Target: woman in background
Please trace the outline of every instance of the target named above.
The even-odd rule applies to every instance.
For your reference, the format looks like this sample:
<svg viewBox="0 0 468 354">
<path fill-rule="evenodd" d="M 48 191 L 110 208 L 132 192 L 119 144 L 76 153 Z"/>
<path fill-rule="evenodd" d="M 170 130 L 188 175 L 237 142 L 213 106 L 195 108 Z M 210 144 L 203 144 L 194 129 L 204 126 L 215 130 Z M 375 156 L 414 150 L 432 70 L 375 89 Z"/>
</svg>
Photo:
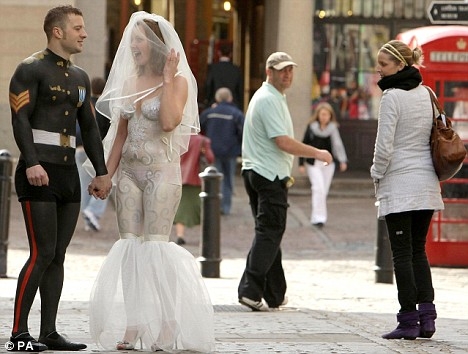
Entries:
<svg viewBox="0 0 468 354">
<path fill-rule="evenodd" d="M 199 176 L 200 170 L 200 159 L 201 155 L 205 155 L 206 161 L 210 164 L 214 163 L 215 157 L 211 147 L 211 142 L 209 138 L 199 134 L 191 136 L 189 150 L 181 157 L 182 187 L 182 194 L 180 203 L 174 220 L 177 239 L 176 243 L 183 246 L 186 242 L 184 233 L 186 227 L 190 228 L 200 224 L 201 220 L 201 201 L 200 197 L 201 187 L 201 180 Z"/>
</svg>

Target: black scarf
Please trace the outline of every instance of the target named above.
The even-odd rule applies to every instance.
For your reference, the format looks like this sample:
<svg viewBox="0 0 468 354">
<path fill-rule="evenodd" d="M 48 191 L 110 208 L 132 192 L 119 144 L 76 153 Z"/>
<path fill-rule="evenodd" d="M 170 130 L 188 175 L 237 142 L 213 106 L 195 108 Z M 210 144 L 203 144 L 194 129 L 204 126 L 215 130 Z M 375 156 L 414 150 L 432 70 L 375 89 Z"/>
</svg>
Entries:
<svg viewBox="0 0 468 354">
<path fill-rule="evenodd" d="M 377 84 L 381 89 L 383 91 L 389 88 L 395 88 L 402 89 L 407 91 L 412 89 L 418 86 L 422 81 L 422 77 L 418 69 L 412 66 L 405 66 L 405 68 L 395 74 L 388 76 L 383 77 Z"/>
</svg>

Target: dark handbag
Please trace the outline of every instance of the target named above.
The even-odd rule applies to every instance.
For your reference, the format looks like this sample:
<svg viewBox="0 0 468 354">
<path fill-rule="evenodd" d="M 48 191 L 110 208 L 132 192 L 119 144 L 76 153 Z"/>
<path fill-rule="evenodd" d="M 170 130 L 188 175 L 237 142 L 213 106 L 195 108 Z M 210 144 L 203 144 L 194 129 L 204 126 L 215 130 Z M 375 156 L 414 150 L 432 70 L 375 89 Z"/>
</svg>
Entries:
<svg viewBox="0 0 468 354">
<path fill-rule="evenodd" d="M 439 181 L 444 181 L 453 177 L 461 168 L 467 153 L 463 142 L 457 133 L 453 130 L 451 121 L 446 115 L 433 91 L 427 87 L 426 88 L 431 96 L 433 115 L 433 124 L 430 141 L 431 149 L 431 153 L 435 171 L 438 177 Z M 440 114 L 436 117 L 434 106 L 435 105 L 439 113 Z"/>
<path fill-rule="evenodd" d="M 200 150 L 199 159 L 199 173 L 204 172 L 206 168 L 210 166 L 210 163 L 209 163 L 205 153 L 206 150 L 204 146 L 206 140 L 204 137 L 203 139 Z"/>
</svg>

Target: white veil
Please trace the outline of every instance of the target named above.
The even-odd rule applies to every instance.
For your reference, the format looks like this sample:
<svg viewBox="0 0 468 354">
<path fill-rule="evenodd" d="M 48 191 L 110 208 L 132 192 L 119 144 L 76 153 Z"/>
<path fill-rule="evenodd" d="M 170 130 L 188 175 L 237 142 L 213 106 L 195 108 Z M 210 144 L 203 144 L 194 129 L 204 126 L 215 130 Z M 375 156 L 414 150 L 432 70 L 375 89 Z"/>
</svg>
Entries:
<svg viewBox="0 0 468 354">
<path fill-rule="evenodd" d="M 128 24 L 125 29 L 113 62 L 107 82 L 103 92 L 96 104 L 96 109 L 111 121 L 111 126 L 103 142 L 106 161 L 114 140 L 121 114 L 131 113 L 134 108 L 134 103 L 153 91 L 147 91 L 138 92 L 133 85 L 138 74 L 138 68 L 135 64 L 134 54 L 131 47 L 132 35 L 135 31 L 141 31 L 149 41 L 153 58 L 152 63 L 153 69 L 162 73 L 168 52 L 173 48 L 176 52 L 180 53 L 180 60 L 178 66 L 178 75 L 182 76 L 187 80 L 188 88 L 188 96 L 181 122 L 174 132 L 172 140 L 172 149 L 180 155 L 187 151 L 190 135 L 199 133 L 199 123 L 197 97 L 197 85 L 188 63 L 182 44 L 177 33 L 170 22 L 158 15 L 140 11 L 132 14 Z M 145 21 L 152 21 L 158 24 L 164 43 L 158 37 Z"/>
</svg>

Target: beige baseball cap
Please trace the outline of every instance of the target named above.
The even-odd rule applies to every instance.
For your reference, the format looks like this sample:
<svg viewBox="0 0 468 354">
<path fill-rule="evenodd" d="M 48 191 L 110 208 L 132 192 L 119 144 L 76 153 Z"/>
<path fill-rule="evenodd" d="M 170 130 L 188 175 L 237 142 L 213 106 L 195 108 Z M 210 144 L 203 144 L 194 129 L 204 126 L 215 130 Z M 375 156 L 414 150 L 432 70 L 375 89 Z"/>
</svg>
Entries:
<svg viewBox="0 0 468 354">
<path fill-rule="evenodd" d="M 276 70 L 281 70 L 287 66 L 291 65 L 296 66 L 298 65 L 296 63 L 292 61 L 292 57 L 288 54 L 284 52 L 273 52 L 268 58 L 266 62 L 266 68 L 273 68 Z"/>
</svg>

